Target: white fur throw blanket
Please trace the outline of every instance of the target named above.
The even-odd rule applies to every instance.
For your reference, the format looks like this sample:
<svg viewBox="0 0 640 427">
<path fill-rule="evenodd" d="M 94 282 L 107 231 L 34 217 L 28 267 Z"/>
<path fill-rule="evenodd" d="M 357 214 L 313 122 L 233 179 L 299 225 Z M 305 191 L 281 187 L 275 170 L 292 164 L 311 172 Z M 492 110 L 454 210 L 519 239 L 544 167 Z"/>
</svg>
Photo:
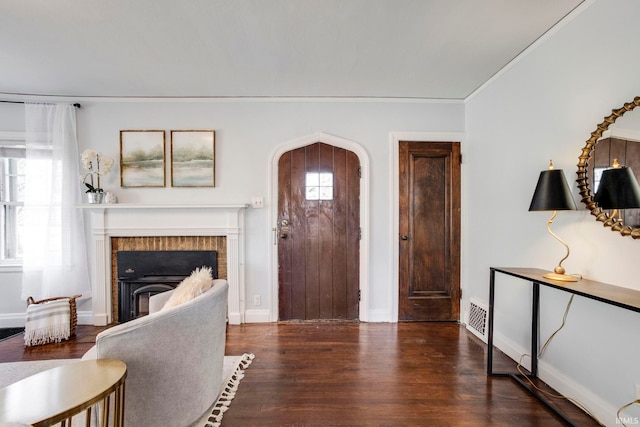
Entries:
<svg viewBox="0 0 640 427">
<path fill-rule="evenodd" d="M 25 345 L 28 346 L 44 344 L 51 342 L 58 342 L 70 338 L 70 303 L 68 298 L 64 298 L 57 300 L 35 304 L 31 304 L 27 305 L 25 331 Z"/>
</svg>

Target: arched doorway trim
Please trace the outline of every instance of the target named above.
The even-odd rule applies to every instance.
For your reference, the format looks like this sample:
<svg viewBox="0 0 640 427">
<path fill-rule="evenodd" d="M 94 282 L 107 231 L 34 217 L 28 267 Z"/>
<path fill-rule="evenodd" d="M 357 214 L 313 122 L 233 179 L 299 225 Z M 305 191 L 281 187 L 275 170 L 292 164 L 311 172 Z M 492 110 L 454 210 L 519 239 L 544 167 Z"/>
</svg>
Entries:
<svg viewBox="0 0 640 427">
<path fill-rule="evenodd" d="M 278 162 L 281 156 L 288 151 L 318 142 L 327 144 L 354 152 L 359 158 L 361 169 L 360 192 L 360 224 L 362 235 L 360 242 L 360 269 L 359 273 L 360 289 L 359 320 L 368 322 L 369 300 L 369 284 L 368 280 L 369 262 L 369 160 L 366 150 L 356 142 L 343 138 L 320 132 L 313 134 L 294 139 L 277 146 L 272 155 L 269 167 L 270 191 L 269 198 L 270 202 L 269 220 L 270 228 L 275 228 L 278 215 L 277 209 L 278 205 Z M 274 233 L 272 229 L 269 240 L 271 261 L 270 287 L 271 293 L 270 298 L 271 306 L 270 321 L 278 321 L 278 270 L 277 247 L 274 243 Z"/>
</svg>

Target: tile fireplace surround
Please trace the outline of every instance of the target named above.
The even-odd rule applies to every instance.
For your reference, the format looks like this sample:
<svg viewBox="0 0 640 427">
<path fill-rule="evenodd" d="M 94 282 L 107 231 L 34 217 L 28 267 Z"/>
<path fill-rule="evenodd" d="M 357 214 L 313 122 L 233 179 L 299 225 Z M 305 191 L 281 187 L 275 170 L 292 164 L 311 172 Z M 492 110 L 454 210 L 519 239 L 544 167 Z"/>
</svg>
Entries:
<svg viewBox="0 0 640 427">
<path fill-rule="evenodd" d="M 89 253 L 91 257 L 92 303 L 93 325 L 108 325 L 112 321 L 111 274 L 111 237 L 169 236 L 225 236 L 227 248 L 227 279 L 229 283 L 228 315 L 230 324 L 244 324 L 244 209 L 249 205 L 243 204 L 211 205 L 98 204 L 81 206 L 89 211 L 91 234 Z"/>
</svg>

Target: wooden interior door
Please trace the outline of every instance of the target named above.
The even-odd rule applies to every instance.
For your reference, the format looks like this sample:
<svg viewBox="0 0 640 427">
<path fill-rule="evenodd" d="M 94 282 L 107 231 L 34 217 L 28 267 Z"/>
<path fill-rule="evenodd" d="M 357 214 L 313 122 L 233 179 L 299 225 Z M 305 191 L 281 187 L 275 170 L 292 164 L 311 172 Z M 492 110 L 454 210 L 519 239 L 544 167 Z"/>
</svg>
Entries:
<svg viewBox="0 0 640 427">
<path fill-rule="evenodd" d="M 278 222 L 277 226 L 279 298 L 279 320 L 307 320 L 330 319 L 355 320 L 359 318 L 359 259 L 360 225 L 359 199 L 360 195 L 360 167 L 357 155 L 347 150 L 322 143 L 316 143 L 284 153 L 280 158 L 278 166 Z"/>
<path fill-rule="evenodd" d="M 416 321 L 459 321 L 460 301 L 460 148 L 459 142 L 414 142 L 400 141 L 399 146 L 399 262 L 399 320 Z"/>
</svg>

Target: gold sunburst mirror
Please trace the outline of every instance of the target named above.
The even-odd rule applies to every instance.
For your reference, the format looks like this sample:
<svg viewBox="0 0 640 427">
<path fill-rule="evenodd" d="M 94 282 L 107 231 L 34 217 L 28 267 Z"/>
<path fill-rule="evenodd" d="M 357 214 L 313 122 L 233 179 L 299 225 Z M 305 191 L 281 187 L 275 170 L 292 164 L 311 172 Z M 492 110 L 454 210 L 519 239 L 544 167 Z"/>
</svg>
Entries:
<svg viewBox="0 0 640 427">
<path fill-rule="evenodd" d="M 634 239 L 640 238 L 640 209 L 632 209 L 619 213 L 601 208 L 594 200 L 600 172 L 619 160 L 622 165 L 635 166 L 636 171 L 640 172 L 640 118 L 630 115 L 621 120 L 621 117 L 640 105 L 640 96 L 636 96 L 632 102 L 625 103 L 621 108 L 612 110 L 612 114 L 604 118 L 603 122 L 598 124 L 583 148 L 578 163 L 577 180 L 581 201 L 596 219 L 615 232 L 619 232 L 623 236 L 630 236 Z M 619 122 L 625 121 L 625 127 L 613 127 L 614 123 Z M 598 149 L 596 154 L 596 145 Z"/>
</svg>

